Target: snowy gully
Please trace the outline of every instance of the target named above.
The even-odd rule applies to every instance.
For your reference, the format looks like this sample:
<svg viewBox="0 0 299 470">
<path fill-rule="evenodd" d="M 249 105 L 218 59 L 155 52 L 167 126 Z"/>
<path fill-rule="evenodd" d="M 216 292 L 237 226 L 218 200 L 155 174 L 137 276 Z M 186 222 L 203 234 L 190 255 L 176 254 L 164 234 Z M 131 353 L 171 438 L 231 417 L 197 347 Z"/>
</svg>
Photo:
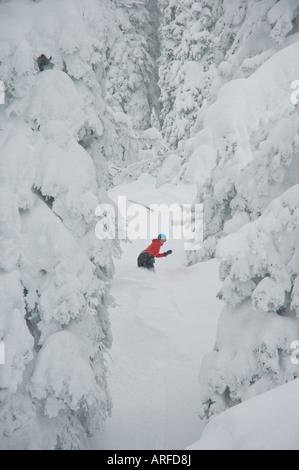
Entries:
<svg viewBox="0 0 299 470">
<path fill-rule="evenodd" d="M 136 469 L 141 464 L 149 464 L 151 465 L 156 464 L 158 465 L 163 464 L 170 465 L 168 464 L 178 465 L 176 464 L 185 465 L 188 467 L 191 465 L 191 455 L 178 455 L 174 454 L 162 455 L 158 455 L 154 454 L 151 458 L 133 457 L 134 456 L 129 457 L 127 456 L 123 457 L 116 454 L 114 456 L 108 457 L 107 464 L 110 465 L 133 465 Z"/>
</svg>

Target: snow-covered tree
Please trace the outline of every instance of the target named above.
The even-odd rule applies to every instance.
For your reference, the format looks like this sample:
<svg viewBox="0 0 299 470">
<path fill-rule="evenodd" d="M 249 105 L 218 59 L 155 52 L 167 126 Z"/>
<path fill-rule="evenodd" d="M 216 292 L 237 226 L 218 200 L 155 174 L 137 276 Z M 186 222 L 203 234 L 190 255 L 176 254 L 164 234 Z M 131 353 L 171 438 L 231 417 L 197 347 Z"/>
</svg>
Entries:
<svg viewBox="0 0 299 470">
<path fill-rule="evenodd" d="M 211 44 L 214 36 L 209 32 L 212 22 L 211 17 L 217 20 L 220 2 L 197 2 L 190 0 L 182 0 L 178 2 L 174 0 L 165 2 L 163 14 L 163 25 L 161 29 L 162 56 L 160 60 L 161 64 L 159 73 L 160 81 L 162 110 L 161 115 L 163 126 L 163 132 L 172 148 L 176 149 L 181 141 L 185 141 L 190 136 L 191 130 L 195 125 L 198 113 L 203 101 L 208 83 L 208 74 L 203 73 L 207 54 L 211 64 L 215 58 L 211 56 Z M 206 4 L 203 9 L 201 3 Z"/>
<path fill-rule="evenodd" d="M 145 130 L 134 135 L 135 146 L 138 150 L 138 155 L 129 163 L 119 162 L 118 166 L 114 165 L 110 168 L 110 171 L 114 184 L 121 184 L 138 178 L 141 174 L 148 173 L 157 178 L 157 187 L 167 181 L 163 176 L 163 166 L 168 166 L 167 162 L 169 157 L 167 144 L 160 133 L 157 128 L 153 127 Z M 178 156 L 179 163 L 176 168 L 176 173 L 181 162 Z M 174 177 L 175 173 L 171 176 Z"/>
<path fill-rule="evenodd" d="M 222 314 L 218 325 L 217 338 L 214 351 L 206 355 L 201 368 L 200 379 L 202 388 L 203 414 L 208 416 L 295 378 L 299 377 L 299 368 L 291 360 L 291 346 L 293 341 L 299 338 L 299 262 L 298 224 L 299 209 L 298 205 L 299 186 L 297 183 L 272 202 L 258 219 L 242 227 L 239 231 L 229 234 L 218 243 L 217 255 L 221 261 L 220 270 L 223 285 L 219 295 L 224 301 L 226 306 Z"/>
<path fill-rule="evenodd" d="M 113 13 L 109 12 L 110 2 L 48 1 L 41 2 L 13 1 L 1 5 L 1 56 L 0 77 L 6 87 L 6 105 L 1 107 L 1 175 L 0 182 L 1 220 L 0 239 L 1 285 L 0 337 L 5 344 L 6 364 L 0 368 L 0 447 L 7 449 L 71 449 L 86 448 L 86 438 L 100 429 L 112 406 L 106 378 L 105 351 L 110 347 L 112 338 L 107 308 L 109 304 L 109 281 L 113 271 L 113 258 L 119 251 L 116 241 L 99 241 L 95 235 L 95 209 L 98 204 L 108 200 L 99 170 L 101 155 L 90 155 L 81 143 L 88 135 L 106 139 L 105 124 L 107 120 L 102 87 L 102 60 L 109 43 L 114 22 Z M 42 55 L 48 60 L 38 60 Z"/>
<path fill-rule="evenodd" d="M 247 76 L 241 76 L 244 64 L 234 74 L 239 76 L 221 87 L 215 100 L 202 115 L 202 129 L 186 142 L 185 151 L 187 163 L 184 170 L 185 180 L 199 183 L 199 201 L 204 203 L 205 231 L 205 242 L 202 250 L 191 261 L 206 259 L 216 254 L 220 262 L 220 277 L 224 284 L 218 296 L 226 303 L 219 322 L 215 350 L 206 356 L 200 372 L 202 390 L 203 414 L 208 416 L 298 376 L 298 369 L 290 360 L 292 341 L 298 337 L 297 281 L 298 273 L 297 253 L 298 223 L 298 159 L 299 151 L 298 128 L 299 124 L 298 109 L 291 101 L 291 83 L 299 74 L 297 59 L 299 47 L 297 33 L 299 12 L 297 2 L 278 2 L 273 4 L 262 2 L 265 7 L 264 23 L 270 39 L 275 45 L 266 61 L 263 53 L 260 64 L 255 56 L 250 62 L 256 69 Z M 245 30 L 242 26 L 236 37 L 241 37 Z M 247 23 L 253 22 L 255 17 L 248 16 Z"/>
<path fill-rule="evenodd" d="M 245 2 L 241 0 L 179 0 L 163 1 L 163 24 L 161 30 L 162 55 L 161 57 L 160 78 L 163 132 L 173 149 L 179 148 L 180 152 L 184 153 L 184 142 L 202 129 L 206 111 L 215 100 L 221 86 L 232 79 L 248 77 L 270 57 L 282 47 L 287 37 L 297 30 L 298 6 L 296 0 L 250 0 Z M 185 155 L 187 162 L 191 155 Z"/>
<path fill-rule="evenodd" d="M 158 34 L 159 22 L 159 6 L 157 0 L 147 0 L 139 2 L 129 0 L 122 2 L 114 2 L 117 6 L 115 12 L 122 40 L 115 41 L 114 45 L 108 50 L 107 87 L 107 97 L 117 103 L 122 111 L 130 117 L 135 129 L 145 129 L 151 126 L 151 116 L 152 108 L 156 108 L 156 112 L 159 116 L 158 100 L 159 90 L 157 84 L 158 74 L 156 62 L 159 55 L 159 38 Z"/>
</svg>

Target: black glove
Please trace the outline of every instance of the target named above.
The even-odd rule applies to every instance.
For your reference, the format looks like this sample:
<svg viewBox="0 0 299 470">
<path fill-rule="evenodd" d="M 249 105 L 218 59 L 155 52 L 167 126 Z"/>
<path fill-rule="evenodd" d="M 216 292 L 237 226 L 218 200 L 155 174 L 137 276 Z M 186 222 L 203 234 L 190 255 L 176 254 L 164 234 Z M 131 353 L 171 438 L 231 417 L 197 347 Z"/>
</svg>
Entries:
<svg viewBox="0 0 299 470">
<path fill-rule="evenodd" d="M 172 250 L 168 250 L 168 251 L 164 253 L 165 257 L 172 253 Z"/>
</svg>

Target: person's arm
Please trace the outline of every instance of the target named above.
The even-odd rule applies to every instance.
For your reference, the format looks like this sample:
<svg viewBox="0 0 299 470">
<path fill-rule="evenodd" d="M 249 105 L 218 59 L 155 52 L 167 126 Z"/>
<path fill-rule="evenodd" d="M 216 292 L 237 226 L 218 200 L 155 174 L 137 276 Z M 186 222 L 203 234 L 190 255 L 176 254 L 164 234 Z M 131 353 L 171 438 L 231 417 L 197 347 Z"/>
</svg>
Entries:
<svg viewBox="0 0 299 470">
<path fill-rule="evenodd" d="M 164 253 L 164 255 L 165 257 L 172 253 L 172 250 L 168 250 L 168 251 Z"/>
<path fill-rule="evenodd" d="M 157 240 L 155 240 L 148 248 L 148 253 L 156 258 L 160 258 L 165 257 L 172 253 L 172 250 L 168 250 L 168 251 L 163 253 L 159 253 L 161 246 L 159 241 Z"/>
<path fill-rule="evenodd" d="M 151 246 L 152 248 L 152 252 L 151 254 L 156 258 L 160 258 L 165 256 L 164 253 L 159 253 L 161 246 L 160 242 L 156 238 L 152 244 Z"/>
<path fill-rule="evenodd" d="M 168 250 L 167 252 L 157 254 L 156 257 L 160 258 L 161 257 L 165 257 L 172 253 L 172 250 Z"/>
</svg>

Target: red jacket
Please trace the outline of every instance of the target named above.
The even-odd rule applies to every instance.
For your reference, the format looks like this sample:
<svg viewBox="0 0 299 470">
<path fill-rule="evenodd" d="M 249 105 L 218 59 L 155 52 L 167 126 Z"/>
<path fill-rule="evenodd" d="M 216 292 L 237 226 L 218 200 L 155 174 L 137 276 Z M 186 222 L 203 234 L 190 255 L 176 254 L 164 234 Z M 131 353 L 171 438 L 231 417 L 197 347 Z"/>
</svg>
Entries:
<svg viewBox="0 0 299 470">
<path fill-rule="evenodd" d="M 153 239 L 151 245 L 150 245 L 142 252 L 145 252 L 157 258 L 164 257 L 165 257 L 165 254 L 163 253 L 159 253 L 161 246 L 159 239 L 155 238 L 157 239 Z"/>
</svg>

